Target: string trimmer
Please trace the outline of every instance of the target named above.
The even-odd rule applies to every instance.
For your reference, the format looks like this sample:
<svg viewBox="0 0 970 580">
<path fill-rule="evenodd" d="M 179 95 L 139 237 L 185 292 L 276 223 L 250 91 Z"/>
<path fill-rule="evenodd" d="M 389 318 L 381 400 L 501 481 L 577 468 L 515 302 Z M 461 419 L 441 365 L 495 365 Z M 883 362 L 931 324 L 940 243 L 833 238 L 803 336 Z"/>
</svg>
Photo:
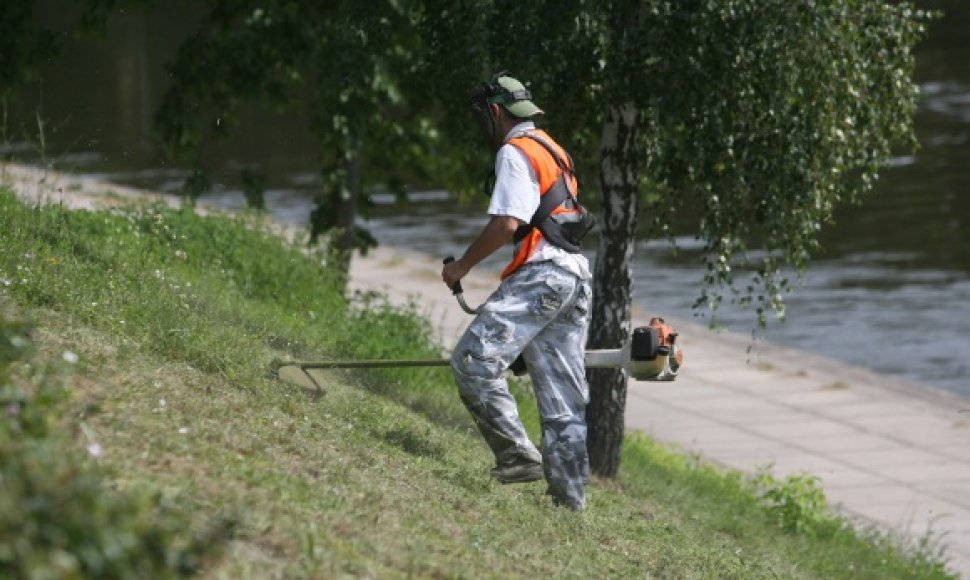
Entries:
<svg viewBox="0 0 970 580">
<path fill-rule="evenodd" d="M 636 327 L 620 349 L 605 349 L 585 350 L 585 368 L 620 368 L 626 370 L 627 376 L 637 380 L 656 381 L 671 381 L 676 378 L 683 360 L 682 354 L 676 340 L 678 335 L 659 318 L 654 318 L 649 326 Z M 439 358 L 423 359 L 365 360 L 345 361 L 288 361 L 277 359 L 272 362 L 271 373 L 278 378 L 280 369 L 284 367 L 296 367 L 305 374 L 313 383 L 317 384 L 308 371 L 326 369 L 363 369 L 421 367 L 439 367 L 450 366 L 450 360 Z M 451 289 L 462 309 L 472 315 L 477 314 L 481 307 L 471 308 L 464 298 L 461 282 L 457 281 Z M 447 257 L 444 262 L 451 262 L 454 257 Z"/>
</svg>

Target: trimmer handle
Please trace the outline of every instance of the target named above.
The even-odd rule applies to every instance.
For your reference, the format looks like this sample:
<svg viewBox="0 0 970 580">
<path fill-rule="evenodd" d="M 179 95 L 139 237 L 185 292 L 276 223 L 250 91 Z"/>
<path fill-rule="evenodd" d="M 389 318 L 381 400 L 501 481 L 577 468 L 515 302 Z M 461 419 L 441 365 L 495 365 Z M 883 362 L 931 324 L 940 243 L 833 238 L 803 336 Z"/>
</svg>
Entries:
<svg viewBox="0 0 970 580">
<path fill-rule="evenodd" d="M 454 283 L 451 287 L 453 293 L 462 309 L 467 313 L 471 315 L 477 315 L 481 307 L 473 308 L 470 307 L 465 300 L 463 294 L 463 289 L 460 280 Z M 455 260 L 454 256 L 449 256 L 443 259 L 443 264 L 447 264 Z"/>
<path fill-rule="evenodd" d="M 463 294 L 463 289 L 460 280 L 458 280 L 450 287 L 454 295 Z M 447 264 L 456 260 L 453 256 L 448 256 L 443 260 L 443 264 Z"/>
</svg>

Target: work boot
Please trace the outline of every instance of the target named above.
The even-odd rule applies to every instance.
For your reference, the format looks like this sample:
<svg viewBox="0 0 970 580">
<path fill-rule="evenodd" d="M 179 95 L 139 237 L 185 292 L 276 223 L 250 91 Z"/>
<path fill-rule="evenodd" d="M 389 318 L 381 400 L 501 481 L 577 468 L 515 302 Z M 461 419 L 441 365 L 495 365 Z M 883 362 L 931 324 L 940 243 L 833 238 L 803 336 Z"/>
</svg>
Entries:
<svg viewBox="0 0 970 580">
<path fill-rule="evenodd" d="M 501 465 L 497 466 L 490 471 L 492 477 L 503 484 L 521 483 L 542 480 L 544 476 L 542 464 L 525 460 L 521 460 L 517 462 L 507 465 Z"/>
<path fill-rule="evenodd" d="M 550 496 L 554 506 L 566 508 L 576 512 L 583 512 L 585 509 L 585 500 L 577 502 L 576 500 L 571 499 L 560 493 L 556 493 L 550 487 L 545 493 L 545 495 Z"/>
<path fill-rule="evenodd" d="M 554 506 L 566 508 L 575 512 L 583 512 L 585 509 L 585 504 L 566 499 L 561 499 L 553 496 L 552 501 Z"/>
</svg>

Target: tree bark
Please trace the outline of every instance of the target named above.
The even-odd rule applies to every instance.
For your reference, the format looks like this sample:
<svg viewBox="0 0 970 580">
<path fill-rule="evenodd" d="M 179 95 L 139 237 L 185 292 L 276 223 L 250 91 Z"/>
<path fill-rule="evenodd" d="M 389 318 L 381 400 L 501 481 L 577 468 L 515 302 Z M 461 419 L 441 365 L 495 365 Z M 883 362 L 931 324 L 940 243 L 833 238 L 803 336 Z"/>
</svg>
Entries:
<svg viewBox="0 0 970 580">
<path fill-rule="evenodd" d="M 361 193 L 361 171 L 359 158 L 356 153 L 351 153 L 345 163 L 346 176 L 347 180 L 346 188 L 341 194 L 340 203 L 337 207 L 338 214 L 337 227 L 341 229 L 341 235 L 337 245 L 341 252 L 350 255 L 357 246 L 356 218 L 357 214 L 357 201 Z"/>
<path fill-rule="evenodd" d="M 344 164 L 346 180 L 345 186 L 334 187 L 332 206 L 336 215 L 333 224 L 339 233 L 332 246 L 333 265 L 345 283 L 348 275 L 352 256 L 357 244 L 356 218 L 357 214 L 357 200 L 361 192 L 361 174 L 359 158 L 354 154 L 348 154 Z"/>
<path fill-rule="evenodd" d="M 637 115 L 633 105 L 610 106 L 604 123 L 600 146 L 600 179 L 603 207 L 603 221 L 593 279 L 593 303 L 588 345 L 590 349 L 620 348 L 631 332 L 631 274 L 630 265 L 635 239 L 638 209 L 637 180 L 634 145 Z M 624 420 L 627 386 L 625 370 L 595 369 L 586 372 L 590 387 L 590 403 L 587 408 L 588 446 L 592 473 L 604 477 L 616 477 L 619 468 L 625 424 Z"/>
</svg>

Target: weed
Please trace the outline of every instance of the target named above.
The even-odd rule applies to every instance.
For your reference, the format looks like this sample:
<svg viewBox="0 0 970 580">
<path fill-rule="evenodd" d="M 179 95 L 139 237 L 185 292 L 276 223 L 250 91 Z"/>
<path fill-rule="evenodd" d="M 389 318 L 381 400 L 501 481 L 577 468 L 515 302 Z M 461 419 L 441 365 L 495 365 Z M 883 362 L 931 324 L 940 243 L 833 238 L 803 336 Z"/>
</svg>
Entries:
<svg viewBox="0 0 970 580">
<path fill-rule="evenodd" d="M 766 470 L 762 470 L 754 479 L 754 483 L 769 512 L 781 528 L 789 532 L 803 534 L 813 537 L 818 537 L 832 533 L 839 525 L 831 515 L 818 477 L 807 473 L 792 474 L 779 481 Z"/>
</svg>

